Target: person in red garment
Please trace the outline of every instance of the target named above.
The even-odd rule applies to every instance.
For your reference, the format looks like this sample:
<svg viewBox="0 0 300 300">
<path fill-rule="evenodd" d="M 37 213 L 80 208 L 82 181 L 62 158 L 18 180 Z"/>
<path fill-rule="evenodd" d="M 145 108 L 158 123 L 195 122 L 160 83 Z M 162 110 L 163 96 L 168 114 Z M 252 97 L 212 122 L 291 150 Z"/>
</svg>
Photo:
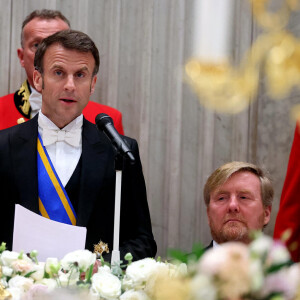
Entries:
<svg viewBox="0 0 300 300">
<path fill-rule="evenodd" d="M 42 104 L 42 99 L 41 94 L 34 89 L 33 81 L 34 61 L 34 57 L 37 47 L 42 40 L 56 32 L 70 28 L 70 24 L 67 18 L 59 11 L 43 9 L 44 10 L 36 10 L 27 16 L 23 22 L 21 36 L 21 47 L 17 51 L 19 60 L 21 65 L 26 71 L 27 78 L 16 92 L 0 97 L 0 129 L 8 128 L 28 120 L 34 117 L 40 109 Z M 106 113 L 113 119 L 115 127 L 120 134 L 124 134 L 122 122 L 122 115 L 117 109 L 91 101 L 90 101 L 82 112 L 86 119 L 95 124 L 95 118 L 98 113 Z"/>
<path fill-rule="evenodd" d="M 300 202 L 299 198 L 300 184 L 300 124 L 297 124 L 295 131 L 294 138 L 289 159 L 286 176 L 281 196 L 279 211 L 276 220 L 274 232 L 274 239 L 280 239 L 284 233 L 288 230 L 290 231 L 290 235 L 286 242 L 292 257 L 293 261 L 298 262 L 300 261 Z"/>
</svg>

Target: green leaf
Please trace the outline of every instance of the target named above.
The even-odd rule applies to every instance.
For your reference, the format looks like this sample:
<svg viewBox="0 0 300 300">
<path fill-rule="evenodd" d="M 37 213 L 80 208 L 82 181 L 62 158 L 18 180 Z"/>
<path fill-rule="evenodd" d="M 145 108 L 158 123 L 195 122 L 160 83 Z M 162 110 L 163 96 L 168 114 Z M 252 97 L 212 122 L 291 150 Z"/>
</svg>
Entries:
<svg viewBox="0 0 300 300">
<path fill-rule="evenodd" d="M 180 250 L 176 249 L 169 249 L 168 252 L 168 256 L 172 259 L 177 260 L 181 262 L 186 263 L 188 262 L 188 254 Z"/>
<path fill-rule="evenodd" d="M 29 278 L 32 274 L 36 272 L 36 270 L 32 271 L 28 273 L 25 275 L 24 276 L 25 278 Z"/>
<path fill-rule="evenodd" d="M 283 300 L 285 299 L 282 294 L 283 293 L 277 292 L 273 292 L 266 297 L 265 298 L 264 300 Z"/>
<path fill-rule="evenodd" d="M 25 252 L 21 251 L 19 254 L 18 259 L 22 259 L 23 257 L 23 253 Z"/>
<path fill-rule="evenodd" d="M 199 259 L 203 254 L 205 251 L 205 249 L 201 243 L 197 243 L 193 245 L 192 252 L 193 253 L 189 254 L 189 256 L 192 255 L 194 255 L 198 261 Z"/>
<path fill-rule="evenodd" d="M 35 250 L 34 250 L 30 252 L 30 257 L 34 263 L 35 262 L 37 265 L 38 263 L 38 258 L 37 260 L 38 252 Z"/>
<path fill-rule="evenodd" d="M 1 253 L 6 250 L 6 243 L 4 242 L 2 242 L 0 246 L 0 253 Z"/>
<path fill-rule="evenodd" d="M 268 268 L 266 270 L 266 274 L 274 273 L 285 267 L 289 267 L 289 266 L 293 265 L 293 261 L 287 261 L 289 262 L 273 265 L 272 265 Z"/>
<path fill-rule="evenodd" d="M 91 279 L 93 273 L 93 269 L 94 265 L 93 264 L 91 265 L 90 266 L 88 270 L 85 275 L 85 278 L 88 283 L 89 281 L 90 283 Z"/>
</svg>

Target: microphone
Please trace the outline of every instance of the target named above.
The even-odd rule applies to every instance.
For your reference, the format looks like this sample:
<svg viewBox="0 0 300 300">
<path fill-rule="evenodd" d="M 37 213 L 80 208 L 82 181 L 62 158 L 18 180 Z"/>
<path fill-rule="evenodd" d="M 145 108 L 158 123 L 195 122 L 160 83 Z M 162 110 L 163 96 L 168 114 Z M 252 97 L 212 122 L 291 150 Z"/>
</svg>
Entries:
<svg viewBox="0 0 300 300">
<path fill-rule="evenodd" d="M 98 130 L 103 132 L 108 138 L 119 153 L 123 154 L 122 155 L 130 160 L 131 164 L 135 164 L 135 159 L 130 148 L 128 146 L 126 142 L 120 135 L 115 128 L 113 122 L 112 118 L 108 115 L 104 113 L 101 113 L 96 116 L 95 120 L 96 126 Z"/>
</svg>

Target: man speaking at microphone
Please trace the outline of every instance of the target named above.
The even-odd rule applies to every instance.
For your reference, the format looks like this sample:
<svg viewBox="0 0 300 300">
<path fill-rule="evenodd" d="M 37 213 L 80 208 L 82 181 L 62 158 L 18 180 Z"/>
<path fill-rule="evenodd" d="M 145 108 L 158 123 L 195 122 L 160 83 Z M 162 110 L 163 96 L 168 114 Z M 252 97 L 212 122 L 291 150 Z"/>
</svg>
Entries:
<svg viewBox="0 0 300 300">
<path fill-rule="evenodd" d="M 83 117 L 82 112 L 95 88 L 100 61 L 98 51 L 93 41 L 84 33 L 71 30 L 66 30 L 51 35 L 42 41 L 35 54 L 33 79 L 36 90 L 42 94 L 42 109 L 32 120 L 0 132 L 0 173 L 2 225 L 0 240 L 6 242 L 10 250 L 12 243 L 15 204 L 19 204 L 32 211 L 52 220 L 87 228 L 86 248 L 93 251 L 93 246 L 101 241 L 108 243 L 109 249 L 112 250 L 113 238 L 115 183 L 114 159 L 115 151 L 109 139 L 92 124 Z M 146 196 L 146 189 L 136 140 L 124 137 L 135 159 L 135 164 L 131 164 L 128 159 L 124 158 L 123 169 L 120 232 L 120 254 L 122 260 L 126 253 L 130 252 L 135 260 L 147 257 L 154 257 L 156 253 L 156 244 L 153 237 L 149 212 Z"/>
</svg>

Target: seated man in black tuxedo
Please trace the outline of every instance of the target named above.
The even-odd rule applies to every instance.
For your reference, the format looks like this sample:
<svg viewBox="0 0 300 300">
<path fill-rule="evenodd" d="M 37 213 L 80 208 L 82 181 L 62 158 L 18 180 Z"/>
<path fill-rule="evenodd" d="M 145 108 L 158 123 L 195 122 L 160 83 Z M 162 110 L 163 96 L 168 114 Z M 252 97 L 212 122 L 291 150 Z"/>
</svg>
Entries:
<svg viewBox="0 0 300 300">
<path fill-rule="evenodd" d="M 213 240 L 207 248 L 230 241 L 239 241 L 248 244 L 251 240 L 249 233 L 253 230 L 262 230 L 269 223 L 274 192 L 270 180 L 259 167 L 249 163 L 241 162 L 230 162 L 220 167 L 211 174 L 206 183 L 204 189 L 204 198 L 207 209 L 207 214 L 211 233 Z"/>
<path fill-rule="evenodd" d="M 86 248 L 91 250 L 102 239 L 112 251 L 113 235 L 115 180 L 114 160 L 115 151 L 106 136 L 98 131 L 95 126 L 83 117 L 82 112 L 95 88 L 99 66 L 99 53 L 93 41 L 84 33 L 71 30 L 66 30 L 56 33 L 43 40 L 37 49 L 34 61 L 35 69 L 33 75 L 33 80 L 36 90 L 42 94 L 42 109 L 32 120 L 0 132 L 0 178 L 2 211 L 0 241 L 5 241 L 10 249 L 12 243 L 14 208 L 15 204 L 19 204 L 30 210 L 53 220 L 87 228 Z M 120 234 L 120 251 L 122 259 L 127 252 L 131 252 L 135 260 L 156 255 L 156 244 L 153 237 L 149 212 L 146 196 L 146 189 L 136 140 L 124 137 L 135 157 L 136 163 L 132 166 L 125 158 L 123 165 L 122 194 Z"/>
</svg>

